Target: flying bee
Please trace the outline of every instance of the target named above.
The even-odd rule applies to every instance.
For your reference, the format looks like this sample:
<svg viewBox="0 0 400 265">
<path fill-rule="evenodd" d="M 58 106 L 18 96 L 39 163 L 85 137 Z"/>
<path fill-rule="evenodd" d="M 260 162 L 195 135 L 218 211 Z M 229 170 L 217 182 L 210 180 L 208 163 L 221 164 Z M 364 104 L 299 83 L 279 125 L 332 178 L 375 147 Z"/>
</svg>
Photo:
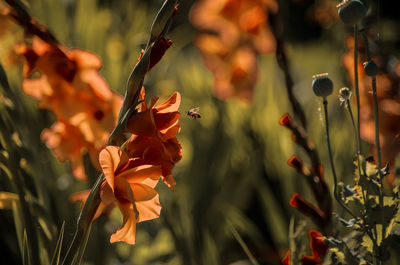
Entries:
<svg viewBox="0 0 400 265">
<path fill-rule="evenodd" d="M 196 121 L 199 118 L 201 118 L 201 115 L 197 112 L 199 112 L 199 107 L 194 108 L 190 109 L 187 113 L 187 115 L 195 119 Z"/>
</svg>

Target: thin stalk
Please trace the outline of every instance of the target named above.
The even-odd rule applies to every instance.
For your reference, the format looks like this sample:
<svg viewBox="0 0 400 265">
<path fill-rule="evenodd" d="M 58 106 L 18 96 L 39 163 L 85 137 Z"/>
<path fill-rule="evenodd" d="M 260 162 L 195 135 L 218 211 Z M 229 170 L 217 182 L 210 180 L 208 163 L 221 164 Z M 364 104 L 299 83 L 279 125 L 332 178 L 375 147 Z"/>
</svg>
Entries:
<svg viewBox="0 0 400 265">
<path fill-rule="evenodd" d="M 350 100 L 346 100 L 347 105 L 351 119 L 355 135 L 357 139 L 357 132 L 351 107 L 350 102 Z M 373 233 L 370 232 L 372 231 L 367 231 L 367 233 L 370 238 L 375 246 L 377 247 L 377 235 L 376 226 L 374 226 L 373 229 Z M 357 144 L 357 154 L 358 166 L 359 178 L 363 177 L 365 175 L 361 175 L 361 170 L 360 151 L 360 146 L 358 141 Z M 369 202 L 365 199 L 369 197 L 368 196 L 366 189 L 365 191 L 362 185 L 360 185 L 361 187 L 362 194 L 363 196 L 364 204 L 366 204 Z M 375 261 L 374 259 L 374 264 L 379 264 Z M 374 236 L 375 234 L 375 238 Z"/>
<path fill-rule="evenodd" d="M 378 107 L 376 83 L 376 77 L 374 76 L 373 75 L 372 80 L 373 99 L 374 107 L 375 129 L 375 139 L 377 151 L 377 163 L 379 178 L 380 187 L 379 202 L 381 208 L 382 210 L 384 206 L 383 201 L 383 177 L 381 169 L 381 151 L 379 135 L 379 116 Z M 383 220 L 382 221 L 382 227 L 383 225 L 382 234 L 382 239 L 383 239 L 386 232 L 386 227 Z M 383 219 L 383 214 L 382 212 L 382 219 Z"/>
<path fill-rule="evenodd" d="M 329 125 L 328 118 L 327 101 L 325 97 L 323 100 L 324 109 L 325 121 L 326 136 L 329 156 L 332 173 L 334 180 L 334 185 L 333 189 L 334 197 L 343 208 L 345 210 L 356 220 L 357 220 L 356 216 L 344 205 L 343 201 L 342 201 L 337 193 L 337 177 L 334 165 L 333 159 L 330 142 Z M 372 241 L 375 247 L 378 247 L 377 242 L 370 230 L 365 229 L 364 225 L 362 223 L 361 225 L 362 227 L 366 232 Z M 349 108 L 349 112 L 352 120 L 353 126 L 355 129 L 354 120 L 348 99 L 347 102 Z M 364 192 L 363 190 L 363 194 L 364 196 Z M 358 158 L 359 160 L 359 155 Z"/>
<path fill-rule="evenodd" d="M 334 182 L 333 191 L 334 196 L 337 201 L 343 208 L 345 210 L 356 220 L 357 219 L 355 215 L 350 211 L 340 198 L 337 192 L 337 186 L 338 184 L 337 177 L 334 165 L 333 159 L 330 142 L 329 127 L 328 117 L 328 113 L 327 106 L 328 102 L 325 97 L 323 100 L 324 109 L 325 121 L 326 136 L 329 156 L 331 168 Z"/>
<path fill-rule="evenodd" d="M 354 24 L 354 82 L 356 99 L 357 111 L 357 143 L 359 152 L 361 153 L 361 149 L 360 130 L 360 102 L 359 91 L 358 70 L 358 29 L 357 24 Z"/>
<path fill-rule="evenodd" d="M 356 128 L 352 111 L 349 98 L 348 100 L 347 98 L 346 102 L 349 113 L 353 127 L 354 133 L 356 140 L 356 146 L 357 150 L 356 151 L 358 166 L 357 165 L 359 176 L 360 179 L 362 177 L 361 173 L 361 169 L 360 152 L 360 145 L 357 128 Z M 368 203 L 367 202 L 366 198 L 367 194 L 365 194 L 363 186 L 361 185 L 362 192 L 364 203 Z"/>
<path fill-rule="evenodd" d="M 233 225 L 232 223 L 228 222 L 228 226 L 231 231 L 231 232 L 249 259 L 250 263 L 254 265 L 260 265 L 256 259 L 253 255 L 248 247 L 242 238 L 239 233 Z"/>
</svg>

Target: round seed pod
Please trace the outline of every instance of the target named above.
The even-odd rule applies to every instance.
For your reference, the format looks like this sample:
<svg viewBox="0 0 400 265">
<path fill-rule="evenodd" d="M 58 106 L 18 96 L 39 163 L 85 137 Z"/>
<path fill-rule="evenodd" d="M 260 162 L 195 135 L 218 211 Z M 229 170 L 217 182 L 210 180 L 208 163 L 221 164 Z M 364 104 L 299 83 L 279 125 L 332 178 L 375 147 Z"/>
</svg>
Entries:
<svg viewBox="0 0 400 265">
<path fill-rule="evenodd" d="M 360 0 L 364 5 L 366 9 L 367 12 L 370 6 L 370 0 Z"/>
<path fill-rule="evenodd" d="M 346 24 L 355 24 L 361 20 L 365 15 L 367 11 L 366 7 L 361 1 L 357 0 L 350 0 L 339 7 L 338 12 L 338 14 L 341 20 Z"/>
<path fill-rule="evenodd" d="M 312 85 L 313 91 L 316 96 L 324 97 L 324 98 L 328 96 L 332 93 L 333 89 L 333 83 L 331 79 L 326 75 L 328 74 L 321 74 L 323 75 L 318 75 L 314 76 L 314 81 L 313 79 Z"/>
<path fill-rule="evenodd" d="M 376 76 L 378 73 L 378 68 L 377 64 L 373 61 L 368 61 L 363 64 L 364 70 L 366 74 L 367 75 L 371 77 Z"/>
</svg>

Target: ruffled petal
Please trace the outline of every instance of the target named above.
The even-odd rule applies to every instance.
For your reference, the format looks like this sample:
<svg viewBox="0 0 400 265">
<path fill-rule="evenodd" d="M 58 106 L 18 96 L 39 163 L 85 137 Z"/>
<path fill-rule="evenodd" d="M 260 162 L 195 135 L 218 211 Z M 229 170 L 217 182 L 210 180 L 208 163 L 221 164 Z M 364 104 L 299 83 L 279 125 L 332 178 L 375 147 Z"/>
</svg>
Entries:
<svg viewBox="0 0 400 265">
<path fill-rule="evenodd" d="M 158 111 L 156 112 L 162 113 L 177 112 L 179 108 L 181 101 L 181 96 L 179 92 L 174 92 L 174 94 L 162 104 L 154 108 Z"/>
</svg>

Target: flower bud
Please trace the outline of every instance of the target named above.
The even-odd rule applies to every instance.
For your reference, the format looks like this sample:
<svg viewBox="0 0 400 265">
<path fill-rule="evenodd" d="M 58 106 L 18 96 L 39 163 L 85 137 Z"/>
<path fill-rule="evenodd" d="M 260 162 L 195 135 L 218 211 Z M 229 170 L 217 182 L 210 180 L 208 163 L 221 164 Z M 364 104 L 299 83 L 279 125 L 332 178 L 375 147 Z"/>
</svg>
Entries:
<svg viewBox="0 0 400 265">
<path fill-rule="evenodd" d="M 368 61 L 363 64 L 364 70 L 366 74 L 367 75 L 371 77 L 376 76 L 378 73 L 378 68 L 377 64 L 373 61 Z"/>
<path fill-rule="evenodd" d="M 314 75 L 313 77 L 314 79 L 312 83 L 313 92 L 314 92 L 316 96 L 319 96 L 324 98 L 328 96 L 332 93 L 333 89 L 333 83 L 331 79 L 329 78 L 327 73 L 325 73 L 323 74 Z"/>
<path fill-rule="evenodd" d="M 365 15 L 367 11 L 367 7 L 364 4 L 364 3 L 358 0 L 345 0 L 340 4 L 338 5 L 339 9 L 338 10 L 338 14 L 341 20 L 346 24 L 355 24 L 359 22 Z"/>
<path fill-rule="evenodd" d="M 283 114 L 279 121 L 279 124 L 287 128 L 289 128 L 293 126 L 292 121 L 292 120 L 291 116 L 287 113 L 286 113 L 284 114 Z"/>
</svg>

